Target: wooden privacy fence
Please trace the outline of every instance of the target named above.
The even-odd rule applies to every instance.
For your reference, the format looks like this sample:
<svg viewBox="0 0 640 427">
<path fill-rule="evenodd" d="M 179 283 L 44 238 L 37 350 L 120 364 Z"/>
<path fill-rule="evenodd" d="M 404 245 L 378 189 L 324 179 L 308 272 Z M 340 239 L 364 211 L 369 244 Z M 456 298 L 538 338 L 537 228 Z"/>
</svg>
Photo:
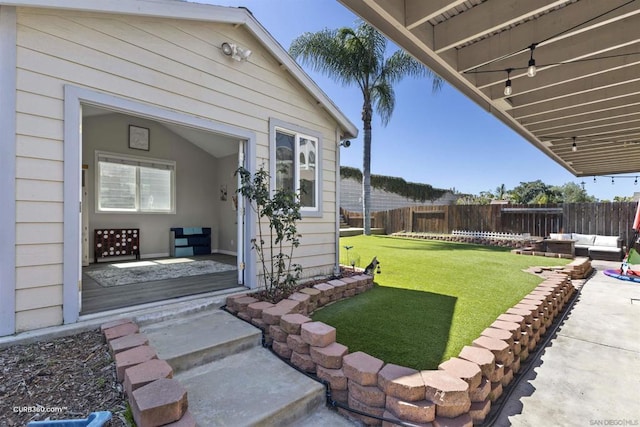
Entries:
<svg viewBox="0 0 640 427">
<path fill-rule="evenodd" d="M 626 244 L 633 235 L 632 225 L 637 207 L 637 202 L 616 202 L 612 203 L 586 203 L 527 205 L 446 205 L 408 207 L 371 213 L 377 227 L 383 227 L 387 234 L 401 231 L 451 234 L 453 230 L 465 230 L 485 232 L 512 233 L 520 234 L 527 233 L 533 236 L 545 236 L 557 232 L 621 236 Z"/>
</svg>

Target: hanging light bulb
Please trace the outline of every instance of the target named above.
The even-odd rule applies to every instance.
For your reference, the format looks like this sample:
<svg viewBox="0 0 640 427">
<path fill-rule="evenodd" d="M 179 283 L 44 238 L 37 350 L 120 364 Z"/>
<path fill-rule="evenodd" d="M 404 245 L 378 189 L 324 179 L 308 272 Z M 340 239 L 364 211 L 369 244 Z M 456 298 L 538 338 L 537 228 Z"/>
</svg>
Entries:
<svg viewBox="0 0 640 427">
<path fill-rule="evenodd" d="M 581 183 L 582 189 L 584 192 L 585 188 L 585 182 L 583 181 Z"/>
<path fill-rule="evenodd" d="M 593 180 L 593 182 L 596 183 L 596 178 L 594 175 Z"/>
<path fill-rule="evenodd" d="M 611 183 L 613 186 L 614 182 L 614 177 L 611 177 Z"/>
<path fill-rule="evenodd" d="M 636 176 L 634 181 L 634 185 L 637 185 L 638 183 L 638 177 Z"/>
<path fill-rule="evenodd" d="M 531 52 L 530 57 L 530 59 L 528 63 L 527 75 L 530 77 L 534 77 L 536 75 L 537 71 L 535 60 L 533 58 L 533 53 L 536 46 L 536 44 L 532 44 L 530 47 Z"/>
<path fill-rule="evenodd" d="M 510 96 L 512 93 L 512 89 L 510 77 L 510 71 L 511 73 L 512 69 L 507 69 L 507 79 L 505 83 L 504 94 L 506 96 Z"/>
<path fill-rule="evenodd" d="M 576 137 L 573 137 L 572 151 L 575 152 L 577 151 Z"/>
</svg>

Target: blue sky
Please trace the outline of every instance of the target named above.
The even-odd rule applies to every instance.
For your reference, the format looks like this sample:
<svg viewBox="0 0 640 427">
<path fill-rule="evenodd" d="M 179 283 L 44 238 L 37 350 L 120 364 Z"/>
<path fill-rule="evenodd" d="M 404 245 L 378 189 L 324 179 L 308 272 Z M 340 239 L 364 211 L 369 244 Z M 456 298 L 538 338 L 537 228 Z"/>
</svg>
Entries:
<svg viewBox="0 0 640 427">
<path fill-rule="evenodd" d="M 432 94 L 430 80 L 406 79 L 396 86 L 396 106 L 389 125 L 383 128 L 375 116 L 372 132 L 372 173 L 400 177 L 412 182 L 427 183 L 438 188 L 453 188 L 464 193 L 477 194 L 482 191 L 493 191 L 502 183 L 510 190 L 520 183 L 539 179 L 549 185 L 562 185 L 568 182 L 584 182 L 586 191 L 601 200 L 611 199 L 615 196 L 631 196 L 636 191 L 640 191 L 640 185 L 634 185 L 634 179 L 617 179 L 614 185 L 609 178 L 598 178 L 595 184 L 592 177 L 575 177 L 495 118 L 446 83 L 440 92 Z M 201 3 L 247 7 L 260 22 L 287 51 L 292 40 L 304 32 L 353 25 L 358 18 L 336 0 L 195 0 Z M 351 147 L 341 151 L 341 164 L 362 169 L 363 148 L 360 113 L 362 105 L 362 96 L 356 87 L 343 87 L 332 80 L 303 66 L 307 72 L 344 113 L 360 130 L 360 136 L 352 141 Z"/>
</svg>

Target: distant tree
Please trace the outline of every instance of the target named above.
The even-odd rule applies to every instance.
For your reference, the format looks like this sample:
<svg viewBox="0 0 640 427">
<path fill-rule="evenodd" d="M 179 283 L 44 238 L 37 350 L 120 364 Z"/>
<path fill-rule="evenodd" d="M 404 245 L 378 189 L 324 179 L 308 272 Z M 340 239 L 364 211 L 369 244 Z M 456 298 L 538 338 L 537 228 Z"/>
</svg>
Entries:
<svg viewBox="0 0 640 427">
<path fill-rule="evenodd" d="M 505 185 L 504 183 L 496 187 L 495 194 L 495 199 L 498 200 L 507 200 L 509 195 Z"/>
<path fill-rule="evenodd" d="M 586 191 L 580 185 L 573 182 L 569 182 L 559 187 L 553 187 L 556 191 L 560 193 L 561 198 L 561 202 L 566 203 L 575 203 L 592 202 L 596 202 L 597 200 L 595 197 L 588 195 Z"/>
<path fill-rule="evenodd" d="M 493 199 L 494 201 L 494 195 L 489 191 L 482 191 L 479 195 L 475 195 L 467 194 L 460 197 L 456 200 L 456 204 L 461 205 L 486 205 L 490 204 Z"/>
<path fill-rule="evenodd" d="M 615 196 L 613 200 L 615 202 L 634 202 L 633 197 L 629 196 Z"/>
<path fill-rule="evenodd" d="M 371 184 L 371 146 L 372 138 L 371 125 L 374 108 L 379 115 L 384 126 L 389 122 L 395 105 L 395 94 L 392 86 L 407 76 L 431 78 L 433 91 L 437 92 L 442 87 L 442 79 L 404 51 L 397 51 L 385 59 L 387 39 L 369 24 L 362 22 L 355 29 L 346 27 L 336 30 L 325 29 L 314 33 L 305 33 L 293 40 L 289 52 L 295 59 L 299 58 L 315 70 L 331 77 L 344 85 L 357 85 L 361 91 L 363 97 L 362 118 L 364 130 L 363 197 L 364 235 L 371 234 L 370 224 Z"/>
<path fill-rule="evenodd" d="M 519 204 L 546 203 L 550 203 L 550 199 L 553 199 L 553 192 L 551 188 L 540 180 L 528 182 L 522 182 L 510 192 L 512 201 Z"/>
</svg>

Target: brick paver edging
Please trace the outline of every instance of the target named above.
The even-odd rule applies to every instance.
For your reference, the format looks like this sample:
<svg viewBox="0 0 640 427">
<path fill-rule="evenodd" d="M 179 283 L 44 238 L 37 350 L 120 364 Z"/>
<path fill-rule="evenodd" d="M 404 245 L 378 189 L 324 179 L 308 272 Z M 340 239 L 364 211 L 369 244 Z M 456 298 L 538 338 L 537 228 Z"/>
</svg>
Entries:
<svg viewBox="0 0 640 427">
<path fill-rule="evenodd" d="M 187 393 L 183 386 L 173 377 L 173 371 L 171 367 L 166 361 L 158 359 L 155 349 L 149 345 L 146 335 L 139 333 L 139 326 L 132 319 L 121 319 L 116 321 L 103 324 L 101 328 L 109 347 L 110 352 L 115 360 L 117 377 L 123 385 L 137 427 L 195 427 L 195 420 L 188 411 Z"/>
<path fill-rule="evenodd" d="M 577 272 L 591 271 L 589 258 L 580 258 L 572 262 L 570 268 L 550 275 L 529 294 L 499 317 L 476 340 L 463 348 L 457 357 L 453 357 L 439 365 L 438 369 L 421 371 L 388 363 L 362 352 L 349 353 L 347 347 L 335 341 L 336 332 L 334 328 L 321 322 L 315 322 L 308 316 L 322 301 L 326 302 L 344 298 L 349 286 L 322 284 L 314 287 L 318 292 L 312 292 L 305 304 L 299 301 L 264 308 L 258 317 L 260 306 L 247 295 L 227 298 L 227 308 L 256 325 L 262 325 L 274 352 L 300 369 L 315 375 L 330 384 L 332 398 L 337 402 L 366 413 L 392 420 L 435 426 L 452 425 L 469 427 L 483 422 L 489 413 L 491 406 L 504 392 L 520 369 L 522 363 L 528 358 L 575 291 L 571 279 Z M 340 409 L 344 415 L 358 419 L 368 425 L 393 426 L 391 423 Z M 373 277 L 355 278 L 356 287 L 362 286 L 360 280 L 367 280 L 367 286 L 372 287 Z M 255 317 L 248 316 L 249 310 Z"/>
</svg>

